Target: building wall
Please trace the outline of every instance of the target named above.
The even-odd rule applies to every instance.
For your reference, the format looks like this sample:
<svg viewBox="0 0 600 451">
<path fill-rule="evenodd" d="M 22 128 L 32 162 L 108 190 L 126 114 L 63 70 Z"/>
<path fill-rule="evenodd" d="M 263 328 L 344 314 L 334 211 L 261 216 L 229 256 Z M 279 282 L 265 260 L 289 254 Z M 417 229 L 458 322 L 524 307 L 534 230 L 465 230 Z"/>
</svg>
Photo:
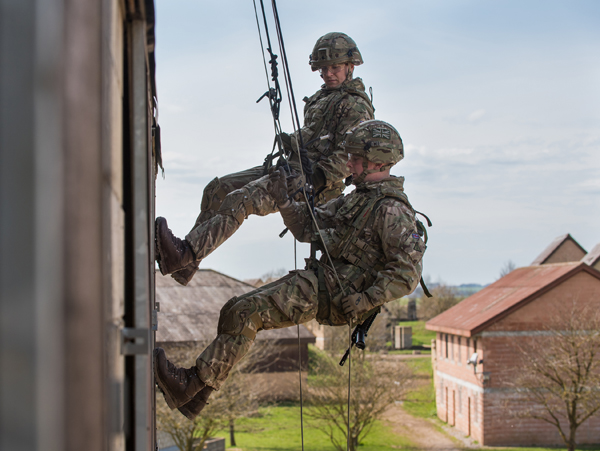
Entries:
<svg viewBox="0 0 600 451">
<path fill-rule="evenodd" d="M 123 6 L 119 0 L 103 0 L 102 54 L 102 96 L 102 126 L 103 134 L 102 139 L 103 155 L 102 159 L 103 237 L 105 245 L 103 249 L 103 261 L 106 268 L 104 274 L 104 311 L 106 327 L 106 391 L 108 395 L 107 441 L 109 450 L 123 450 L 125 446 L 124 427 L 124 363 L 120 350 L 120 332 L 123 326 L 124 302 L 124 277 L 125 251 L 123 177 L 123 113 L 124 79 L 123 63 L 124 41 L 123 43 L 125 14 Z"/>
<path fill-rule="evenodd" d="M 126 282 L 124 212 L 126 178 L 132 179 L 122 165 L 126 158 L 124 122 L 124 29 L 137 19 L 144 38 L 151 32 L 146 28 L 143 6 L 152 2 L 125 2 L 121 0 L 25 0 L 0 2 L 0 56 L 0 249 L 0 366 L 0 450 L 153 450 L 152 406 L 140 414 L 131 401 L 140 386 L 139 379 L 124 383 L 124 360 L 141 357 L 125 356 L 121 344 Z M 142 429 L 146 439 L 126 437 L 125 427 Z M 151 181 L 137 190 L 152 205 Z M 146 217 L 136 216 L 133 221 L 151 228 L 151 209 Z M 154 262 L 149 253 L 141 272 L 153 273 Z M 153 396 L 152 384 L 141 386 L 148 400 Z M 141 300 L 148 309 L 153 298 L 150 290 Z M 146 73 L 146 48 L 141 48 L 142 70 Z M 139 369 L 150 380 L 150 364 Z M 148 100 L 148 84 L 138 85 Z M 153 155 L 147 147 L 142 152 L 149 162 Z M 125 410 L 131 412 L 129 424 L 125 421 Z M 138 328 L 151 329 L 148 321 Z M 132 9 L 126 14 L 125 5 Z"/>
<path fill-rule="evenodd" d="M 550 256 L 544 263 L 545 264 L 568 262 L 573 262 L 580 261 L 586 254 L 583 250 L 570 239 L 567 239 Z"/>
<path fill-rule="evenodd" d="M 484 440 L 485 445 L 555 445 L 563 443 L 555 427 L 542 421 L 530 419 L 517 419 L 509 412 L 518 408 L 523 402 L 511 384 L 515 376 L 526 363 L 520 357 L 520 347 L 527 346 L 527 342 L 545 340 L 535 331 L 544 331 L 546 327 L 560 319 L 571 306 L 573 301 L 577 302 L 579 307 L 589 305 L 596 309 L 600 306 L 600 281 L 587 273 L 581 272 L 520 309 L 494 324 L 481 334 L 486 347 L 485 369 L 489 376 L 489 384 L 485 393 L 484 410 L 486 418 Z M 600 443 L 600 415 L 596 415 L 583 425 L 577 436 L 579 443 Z"/>
<path fill-rule="evenodd" d="M 440 419 L 455 427 L 466 435 L 470 436 L 482 443 L 483 437 L 483 404 L 484 381 L 480 374 L 476 375 L 473 370 L 473 366 L 466 363 L 473 353 L 477 352 L 480 360 L 485 354 L 482 339 L 475 340 L 448 334 L 438 333 L 432 353 L 437 414 Z M 477 373 L 482 372 L 482 364 L 477 367 Z"/>
<path fill-rule="evenodd" d="M 560 316 L 565 307 L 569 308 L 571 301 L 577 301 L 579 305 L 588 304 L 597 309 L 600 303 L 600 280 L 586 273 L 581 272 L 530 303 L 489 327 L 467 343 L 467 338 L 438 333 L 434 355 L 436 398 L 438 417 L 454 426 L 466 435 L 470 435 L 484 445 L 494 446 L 543 445 L 561 445 L 562 441 L 555 427 L 540 420 L 517 418 L 514 413 L 524 406 L 525 400 L 521 398 L 512 384 L 514 377 L 526 363 L 520 356 L 520 347 L 527 346 L 528 341 L 543 340 L 544 336 L 538 333 Z M 597 414 L 581 426 L 577 435 L 578 443 L 600 443 L 600 415 Z M 474 351 L 483 362 L 477 366 L 477 375 L 473 375 L 473 366 L 464 364 Z"/>
</svg>

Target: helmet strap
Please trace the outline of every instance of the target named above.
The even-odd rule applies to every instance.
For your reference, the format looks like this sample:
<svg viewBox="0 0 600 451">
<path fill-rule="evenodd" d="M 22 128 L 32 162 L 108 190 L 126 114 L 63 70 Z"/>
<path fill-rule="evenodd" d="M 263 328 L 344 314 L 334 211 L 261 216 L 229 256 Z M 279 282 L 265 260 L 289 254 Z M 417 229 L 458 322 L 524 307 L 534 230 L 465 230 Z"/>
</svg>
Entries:
<svg viewBox="0 0 600 451">
<path fill-rule="evenodd" d="M 352 182 L 354 185 L 358 185 L 364 182 L 365 179 L 368 175 L 372 173 L 379 172 L 379 171 L 374 169 L 369 171 L 368 166 L 368 161 L 367 159 L 363 157 L 363 170 L 361 174 L 355 179 L 353 178 Z"/>
</svg>

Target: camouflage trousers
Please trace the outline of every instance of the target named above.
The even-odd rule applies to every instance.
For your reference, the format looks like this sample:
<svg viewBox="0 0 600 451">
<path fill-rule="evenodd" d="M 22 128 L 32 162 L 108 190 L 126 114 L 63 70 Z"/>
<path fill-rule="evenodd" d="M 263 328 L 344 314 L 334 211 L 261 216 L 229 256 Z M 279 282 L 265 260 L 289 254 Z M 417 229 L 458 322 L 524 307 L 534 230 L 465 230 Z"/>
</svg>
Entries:
<svg viewBox="0 0 600 451">
<path fill-rule="evenodd" d="M 221 309 L 216 338 L 201 354 L 196 361 L 199 377 L 206 384 L 218 390 L 227 378 L 234 365 L 241 360 L 249 350 L 258 331 L 283 328 L 307 322 L 315 318 L 320 322 L 319 318 L 325 314 L 328 318 L 323 318 L 327 324 L 342 325 L 347 323 L 342 313 L 338 295 L 331 300 L 319 301 L 318 290 L 318 277 L 313 270 L 297 270 L 272 283 L 266 285 L 244 295 L 230 299 Z"/>
<path fill-rule="evenodd" d="M 185 238 L 192 248 L 198 261 L 204 259 L 237 231 L 245 219 L 251 214 L 264 216 L 278 211 L 277 205 L 269 193 L 267 187 L 269 180 L 268 175 L 263 175 L 264 169 L 262 165 L 253 168 L 212 180 L 206 187 L 204 191 L 201 205 L 201 211 L 192 229 Z M 299 174 L 288 179 L 290 194 L 302 187 L 304 183 L 303 178 L 299 176 L 301 168 L 291 160 L 290 165 L 293 174 Z M 316 203 L 322 203 L 340 195 L 343 189 L 337 184 L 330 189 L 325 190 L 319 197 Z"/>
</svg>

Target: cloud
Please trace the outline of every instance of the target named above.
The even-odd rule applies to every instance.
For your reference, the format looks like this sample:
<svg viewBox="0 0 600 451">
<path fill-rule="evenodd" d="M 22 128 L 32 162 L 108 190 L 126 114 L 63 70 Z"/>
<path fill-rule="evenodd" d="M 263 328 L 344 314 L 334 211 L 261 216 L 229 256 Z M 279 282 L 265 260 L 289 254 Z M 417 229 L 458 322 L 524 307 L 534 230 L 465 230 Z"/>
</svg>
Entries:
<svg viewBox="0 0 600 451">
<path fill-rule="evenodd" d="M 476 123 L 480 121 L 486 113 L 487 112 L 483 109 L 478 109 L 467 116 L 467 120 L 472 123 Z"/>
</svg>

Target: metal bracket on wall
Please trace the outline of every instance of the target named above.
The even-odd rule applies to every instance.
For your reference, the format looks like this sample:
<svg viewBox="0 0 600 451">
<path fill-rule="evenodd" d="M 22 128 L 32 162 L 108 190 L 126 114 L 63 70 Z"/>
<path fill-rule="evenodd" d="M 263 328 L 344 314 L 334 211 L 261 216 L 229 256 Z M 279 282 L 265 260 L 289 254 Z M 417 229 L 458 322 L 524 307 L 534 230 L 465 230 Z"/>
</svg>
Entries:
<svg viewBox="0 0 600 451">
<path fill-rule="evenodd" d="M 149 333 L 148 329 L 132 328 L 123 328 L 121 331 L 121 355 L 130 355 L 149 354 Z"/>
<path fill-rule="evenodd" d="M 152 312 L 152 330 L 157 332 L 158 328 L 158 317 L 157 313 L 160 312 L 160 304 L 159 302 L 155 302 L 155 308 Z"/>
</svg>

